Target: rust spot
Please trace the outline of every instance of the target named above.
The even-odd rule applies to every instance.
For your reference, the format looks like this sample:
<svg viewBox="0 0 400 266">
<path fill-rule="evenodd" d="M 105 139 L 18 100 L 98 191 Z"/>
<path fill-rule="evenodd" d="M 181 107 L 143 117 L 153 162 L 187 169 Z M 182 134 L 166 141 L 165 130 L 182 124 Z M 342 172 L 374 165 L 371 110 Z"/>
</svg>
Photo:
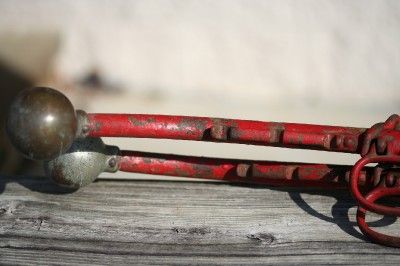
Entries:
<svg viewBox="0 0 400 266">
<path fill-rule="evenodd" d="M 355 148 L 357 144 L 357 140 L 353 137 L 352 136 L 340 135 L 336 135 L 332 136 L 331 134 L 328 134 L 327 137 L 331 137 L 331 140 L 326 142 L 331 144 L 332 145 L 326 144 L 328 145 L 324 145 L 326 149 L 329 149 L 331 145 L 333 148 L 341 150 L 342 149 L 353 149 Z"/>
<path fill-rule="evenodd" d="M 283 179 L 286 175 L 285 167 L 280 167 L 276 169 L 268 168 L 267 171 L 268 172 L 260 171 L 261 170 L 257 167 L 252 167 L 251 176 L 254 177 L 262 177 L 272 179 Z"/>
<path fill-rule="evenodd" d="M 146 124 L 146 122 L 138 119 L 137 118 L 133 116 L 129 116 L 128 119 L 131 123 L 132 125 L 137 126 L 145 126 Z"/>
<path fill-rule="evenodd" d="M 270 138 L 270 143 L 278 143 L 282 142 L 283 138 L 283 134 L 285 130 L 285 126 L 283 124 L 279 123 L 271 123 L 273 124 L 269 126 Z"/>
<path fill-rule="evenodd" d="M 204 130 L 207 128 L 207 122 L 201 119 L 197 118 L 183 117 L 179 123 L 178 124 L 178 129 L 197 128 L 195 129 Z"/>
<path fill-rule="evenodd" d="M 146 117 L 146 122 L 149 123 L 155 123 L 156 121 L 157 120 L 153 117 L 148 117 L 147 119 Z"/>
<path fill-rule="evenodd" d="M 173 173 L 177 175 L 178 176 L 183 176 L 190 177 L 191 175 L 190 171 L 185 170 L 178 167 L 175 168 Z"/>
<path fill-rule="evenodd" d="M 198 164 L 196 165 L 194 165 L 193 168 L 195 172 L 193 176 L 193 177 L 198 178 L 203 178 L 212 177 L 213 175 L 213 168 L 208 165 L 204 165 Z"/>
<path fill-rule="evenodd" d="M 249 164 L 238 164 L 238 166 L 236 168 L 236 174 L 240 177 L 245 178 L 243 177 L 248 177 L 249 171 L 250 173 L 250 168 L 253 167 Z"/>
<path fill-rule="evenodd" d="M 181 132 L 185 132 L 185 134 L 190 136 L 193 135 L 198 135 L 198 140 L 200 140 L 204 139 L 206 134 L 208 122 L 200 118 L 197 118 L 183 117 L 179 123 L 177 124 L 177 128 L 176 130 Z M 199 135 L 199 132 L 203 132 L 201 133 Z"/>
<path fill-rule="evenodd" d="M 287 165 L 289 166 L 285 167 L 285 171 L 284 175 L 285 179 L 288 179 L 289 180 L 293 178 L 296 172 L 298 172 L 298 167 L 296 166 L 291 166 Z"/>
<path fill-rule="evenodd" d="M 223 140 L 228 140 L 229 132 L 230 128 L 228 126 L 222 125 L 214 125 L 216 126 L 212 126 L 211 129 L 210 134 L 211 132 L 211 137 L 216 140 L 220 140 L 225 141 Z"/>
<path fill-rule="evenodd" d="M 260 177 L 264 178 L 280 180 L 284 179 L 289 180 L 296 178 L 298 174 L 298 165 L 282 165 L 275 167 L 260 167 L 254 164 L 251 168 L 251 176 L 254 177 Z"/>
</svg>

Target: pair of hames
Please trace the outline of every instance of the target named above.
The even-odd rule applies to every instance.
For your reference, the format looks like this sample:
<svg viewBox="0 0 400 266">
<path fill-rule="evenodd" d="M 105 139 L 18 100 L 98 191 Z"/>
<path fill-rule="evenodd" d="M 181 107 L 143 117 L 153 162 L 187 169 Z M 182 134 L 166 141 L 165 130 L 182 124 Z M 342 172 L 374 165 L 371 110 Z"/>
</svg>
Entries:
<svg viewBox="0 0 400 266">
<path fill-rule="evenodd" d="M 364 128 L 288 123 L 282 123 L 200 117 L 135 114 L 88 114 L 80 109 L 76 111 L 69 100 L 62 94 L 54 89 L 38 87 L 21 91 L 11 106 L 7 122 L 7 131 L 11 141 L 17 149 L 30 159 L 43 160 L 47 175 L 58 184 L 72 188 L 78 188 L 94 181 L 101 172 L 123 171 L 157 175 L 179 176 L 276 186 L 303 186 L 330 189 L 349 188 L 359 205 L 357 216 L 358 224 L 362 232 L 378 243 L 391 246 L 400 246 L 400 238 L 383 234 L 372 230 L 365 221 L 366 210 L 385 215 L 400 216 L 400 208 L 374 203 L 379 199 L 386 197 L 400 197 L 400 116 L 393 115 L 383 123 L 379 123 L 368 129 Z M 359 154 L 363 157 L 353 166 L 239 160 L 210 158 L 121 150 L 117 147 L 105 145 L 100 137 L 117 137 L 152 138 L 220 142 L 318 150 Z M 376 167 L 366 167 L 372 163 L 377 163 Z"/>
</svg>

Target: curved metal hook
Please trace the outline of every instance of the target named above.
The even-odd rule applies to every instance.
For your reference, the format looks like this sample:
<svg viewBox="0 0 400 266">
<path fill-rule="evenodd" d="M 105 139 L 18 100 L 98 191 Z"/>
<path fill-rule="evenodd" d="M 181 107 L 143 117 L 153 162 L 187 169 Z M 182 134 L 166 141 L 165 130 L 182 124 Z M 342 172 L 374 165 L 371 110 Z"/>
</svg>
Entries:
<svg viewBox="0 0 400 266">
<path fill-rule="evenodd" d="M 370 238 L 373 242 L 384 245 L 394 247 L 400 247 L 400 237 L 396 236 L 391 236 L 386 234 L 380 233 L 374 230 L 372 230 L 366 222 L 365 218 L 367 210 L 363 207 L 359 206 L 357 210 L 357 216 L 356 214 L 357 222 L 358 226 L 363 234 Z M 400 187 L 395 188 L 377 188 L 370 192 L 365 198 L 368 201 L 372 203 L 379 199 L 389 196 L 400 195 Z"/>
<path fill-rule="evenodd" d="M 350 189 L 353 195 L 359 204 L 356 217 L 358 225 L 363 234 L 365 235 L 375 242 L 383 245 L 395 247 L 400 247 L 400 237 L 392 236 L 380 233 L 371 229 L 365 221 L 366 211 L 374 212 L 379 214 L 400 217 L 400 208 L 396 207 L 390 207 L 375 203 L 378 199 L 390 196 L 400 196 L 400 186 L 392 187 L 377 187 L 365 196 L 362 195 L 358 187 L 358 184 L 360 173 L 364 166 L 370 163 L 400 163 L 400 156 L 386 155 L 384 156 L 367 156 L 360 159 L 354 166 L 351 172 L 350 181 Z"/>
<path fill-rule="evenodd" d="M 400 156 L 387 155 L 383 156 L 369 156 L 361 158 L 354 166 L 352 169 L 350 179 L 350 189 L 353 195 L 356 199 L 359 205 L 363 207 L 369 211 L 384 215 L 396 216 L 400 216 L 400 208 L 393 207 L 389 207 L 384 205 L 378 204 L 366 199 L 361 193 L 358 187 L 359 178 L 362 168 L 368 164 L 373 163 L 391 163 L 400 164 Z M 400 196 L 400 187 L 396 195 Z M 384 188 L 388 190 L 390 188 Z"/>
</svg>

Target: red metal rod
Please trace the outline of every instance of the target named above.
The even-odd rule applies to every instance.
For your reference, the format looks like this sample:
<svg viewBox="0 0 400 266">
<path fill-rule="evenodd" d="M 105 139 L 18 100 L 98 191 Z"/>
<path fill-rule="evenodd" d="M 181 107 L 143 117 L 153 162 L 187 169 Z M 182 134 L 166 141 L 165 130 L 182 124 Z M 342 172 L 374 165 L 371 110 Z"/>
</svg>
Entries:
<svg viewBox="0 0 400 266">
<path fill-rule="evenodd" d="M 352 166 L 317 164 L 293 163 L 287 163 L 263 161 L 248 161 L 232 159 L 225 159 L 172 155 L 131 151 L 121 151 L 119 161 L 119 170 L 123 171 L 148 174 L 187 177 L 248 183 L 278 186 L 300 186 L 335 189 L 348 187 L 348 180 Z M 366 167 L 361 173 L 359 184 L 365 186 L 368 179 L 368 184 L 372 185 L 373 181 L 373 168 Z"/>
<path fill-rule="evenodd" d="M 366 129 L 360 128 L 303 124 L 267 122 L 244 120 L 211 118 L 207 117 L 174 116 L 162 115 L 132 114 L 88 114 L 89 123 L 90 127 L 89 132 L 89 136 L 96 137 L 125 137 L 171 139 L 222 142 L 272 146 L 307 149 L 333 151 L 351 153 L 360 153 L 362 144 L 362 135 Z"/>
</svg>

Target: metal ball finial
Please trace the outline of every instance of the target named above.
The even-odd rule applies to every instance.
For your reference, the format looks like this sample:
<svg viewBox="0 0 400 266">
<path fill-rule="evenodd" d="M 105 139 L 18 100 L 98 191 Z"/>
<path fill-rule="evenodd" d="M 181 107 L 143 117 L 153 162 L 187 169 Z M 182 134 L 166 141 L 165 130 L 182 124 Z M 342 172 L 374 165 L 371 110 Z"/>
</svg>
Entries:
<svg viewBox="0 0 400 266">
<path fill-rule="evenodd" d="M 72 104 L 67 97 L 58 91 L 47 87 L 34 87 L 36 88 L 27 89 L 18 94 L 18 95 L 10 107 L 6 125 L 6 131 L 12 143 L 22 154 L 30 159 L 39 160 L 49 160 L 54 158 L 65 152 L 72 144 L 76 135 L 78 125 L 76 113 Z"/>
</svg>

